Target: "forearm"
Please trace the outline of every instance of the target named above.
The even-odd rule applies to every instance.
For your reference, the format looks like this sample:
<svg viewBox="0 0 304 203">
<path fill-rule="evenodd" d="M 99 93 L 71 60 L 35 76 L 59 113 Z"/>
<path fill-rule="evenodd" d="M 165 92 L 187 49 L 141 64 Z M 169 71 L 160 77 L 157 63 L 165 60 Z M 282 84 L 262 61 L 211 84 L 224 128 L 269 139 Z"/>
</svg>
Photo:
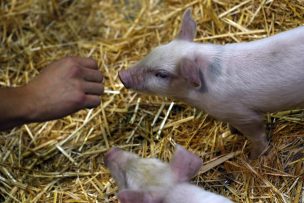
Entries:
<svg viewBox="0 0 304 203">
<path fill-rule="evenodd" d="M 26 100 L 26 94 L 23 87 L 11 88 L 13 87 L 7 88 L 1 88 L 0 86 L 0 131 L 8 129 L 24 124 L 28 122 L 28 115 L 30 111 L 29 104 Z"/>
</svg>

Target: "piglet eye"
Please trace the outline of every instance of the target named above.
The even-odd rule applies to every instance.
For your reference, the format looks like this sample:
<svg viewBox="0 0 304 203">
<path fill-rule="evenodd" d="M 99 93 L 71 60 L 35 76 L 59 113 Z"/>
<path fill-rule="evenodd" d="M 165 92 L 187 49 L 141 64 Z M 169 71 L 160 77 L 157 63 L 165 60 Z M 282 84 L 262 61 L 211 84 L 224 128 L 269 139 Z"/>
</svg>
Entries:
<svg viewBox="0 0 304 203">
<path fill-rule="evenodd" d="M 156 72 L 155 75 L 156 77 L 160 78 L 165 79 L 169 77 L 169 73 L 162 71 L 158 71 L 160 72 Z"/>
</svg>

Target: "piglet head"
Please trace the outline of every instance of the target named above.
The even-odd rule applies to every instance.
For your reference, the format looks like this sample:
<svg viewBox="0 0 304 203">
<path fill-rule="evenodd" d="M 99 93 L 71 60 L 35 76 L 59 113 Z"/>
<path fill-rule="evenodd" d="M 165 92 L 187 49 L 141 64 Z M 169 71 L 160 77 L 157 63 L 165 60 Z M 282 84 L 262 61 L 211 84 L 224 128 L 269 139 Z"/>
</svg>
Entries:
<svg viewBox="0 0 304 203">
<path fill-rule="evenodd" d="M 158 159 L 150 158 L 140 158 L 138 155 L 115 148 L 112 148 L 105 156 L 105 165 L 109 168 L 111 173 L 118 185 L 120 190 L 126 189 L 137 190 L 144 189 L 148 191 L 152 191 L 157 190 L 161 187 L 166 188 L 170 187 L 174 182 L 174 177 L 168 164 L 163 162 Z"/>
<path fill-rule="evenodd" d="M 109 151 L 105 156 L 105 164 L 110 169 L 111 173 L 118 185 L 120 190 L 118 197 L 122 203 L 161 203 L 167 191 L 177 183 L 188 181 L 197 173 L 202 163 L 199 157 L 193 154 L 182 147 L 178 145 L 170 163 L 164 163 L 158 159 L 150 158 L 141 158 L 132 153 L 115 148 Z"/>
<path fill-rule="evenodd" d="M 199 68 L 200 64 L 199 60 L 197 60 L 193 54 L 193 40 L 196 34 L 196 24 L 191 16 L 191 9 L 187 9 L 184 14 L 180 31 L 176 39 L 167 44 L 157 47 L 142 60 L 133 66 L 125 70 L 120 71 L 119 74 L 120 79 L 125 87 L 150 94 L 175 97 L 180 98 L 185 97 L 190 90 L 199 90 L 203 84 L 203 78 Z"/>
</svg>

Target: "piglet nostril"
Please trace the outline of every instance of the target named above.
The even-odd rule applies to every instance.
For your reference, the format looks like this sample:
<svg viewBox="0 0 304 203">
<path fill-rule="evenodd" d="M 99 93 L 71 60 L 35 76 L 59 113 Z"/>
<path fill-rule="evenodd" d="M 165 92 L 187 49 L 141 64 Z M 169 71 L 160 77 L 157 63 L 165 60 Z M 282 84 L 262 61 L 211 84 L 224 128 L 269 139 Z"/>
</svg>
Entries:
<svg viewBox="0 0 304 203">
<path fill-rule="evenodd" d="M 118 75 L 121 81 L 126 88 L 129 88 L 130 86 L 130 73 L 129 75 L 128 71 L 124 70 L 120 71 L 119 71 Z"/>
</svg>

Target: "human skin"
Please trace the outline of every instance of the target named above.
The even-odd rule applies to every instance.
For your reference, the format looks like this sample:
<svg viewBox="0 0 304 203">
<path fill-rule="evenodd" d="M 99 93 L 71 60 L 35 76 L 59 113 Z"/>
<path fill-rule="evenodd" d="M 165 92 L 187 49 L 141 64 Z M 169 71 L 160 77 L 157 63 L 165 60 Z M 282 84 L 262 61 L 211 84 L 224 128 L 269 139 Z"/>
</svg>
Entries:
<svg viewBox="0 0 304 203">
<path fill-rule="evenodd" d="M 6 130 L 27 123 L 48 121 L 61 118 L 85 108 L 93 108 L 98 106 L 101 101 L 100 95 L 102 95 L 104 90 L 102 85 L 103 77 L 98 68 L 97 62 L 91 58 L 71 57 L 67 57 L 54 62 L 53 62 L 43 69 L 40 74 L 27 84 L 20 87 L 4 87 L 0 88 L 0 130 Z"/>
</svg>

